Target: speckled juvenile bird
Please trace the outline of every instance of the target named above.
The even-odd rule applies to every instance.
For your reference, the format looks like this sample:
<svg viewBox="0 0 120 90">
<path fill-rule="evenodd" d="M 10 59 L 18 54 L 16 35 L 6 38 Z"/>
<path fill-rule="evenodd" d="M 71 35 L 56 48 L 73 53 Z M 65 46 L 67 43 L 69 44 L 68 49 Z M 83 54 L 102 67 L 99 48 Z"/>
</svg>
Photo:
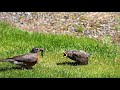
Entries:
<svg viewBox="0 0 120 90">
<path fill-rule="evenodd" d="M 13 58 L 8 58 L 1 60 L 0 61 L 1 62 L 9 62 L 20 66 L 27 69 L 32 68 L 32 66 L 33 66 L 38 62 L 39 58 L 39 54 L 37 53 L 41 52 L 41 56 L 43 57 L 43 54 L 44 48 L 33 48 L 30 52 L 30 53 L 25 54 L 17 56 L 11 57 Z"/>
<path fill-rule="evenodd" d="M 82 50 L 69 50 L 64 52 L 64 56 L 65 56 L 71 59 L 72 60 L 73 60 L 80 64 L 84 65 L 88 64 L 88 60 L 89 56 L 91 55 L 86 52 Z"/>
</svg>

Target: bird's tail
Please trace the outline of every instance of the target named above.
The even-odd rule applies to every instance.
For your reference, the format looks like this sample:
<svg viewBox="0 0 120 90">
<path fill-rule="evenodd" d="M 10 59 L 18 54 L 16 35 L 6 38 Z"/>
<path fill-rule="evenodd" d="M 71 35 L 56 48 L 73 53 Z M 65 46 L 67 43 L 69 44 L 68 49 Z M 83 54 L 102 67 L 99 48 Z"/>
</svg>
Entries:
<svg viewBox="0 0 120 90">
<path fill-rule="evenodd" d="M 13 62 L 15 60 L 13 59 L 4 59 L 0 60 L 0 62 Z"/>
</svg>

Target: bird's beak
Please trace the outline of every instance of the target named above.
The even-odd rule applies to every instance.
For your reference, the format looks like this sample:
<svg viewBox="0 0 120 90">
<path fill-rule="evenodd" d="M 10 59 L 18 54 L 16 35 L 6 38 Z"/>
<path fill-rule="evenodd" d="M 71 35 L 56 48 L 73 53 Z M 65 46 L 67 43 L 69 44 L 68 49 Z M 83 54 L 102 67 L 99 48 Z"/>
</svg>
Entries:
<svg viewBox="0 0 120 90">
<path fill-rule="evenodd" d="M 41 51 L 41 55 L 43 58 L 43 51 Z"/>
<path fill-rule="evenodd" d="M 43 57 L 44 48 L 39 48 L 39 49 L 41 52 L 41 56 Z"/>
<path fill-rule="evenodd" d="M 64 57 L 68 56 L 67 55 L 64 51 Z"/>
</svg>

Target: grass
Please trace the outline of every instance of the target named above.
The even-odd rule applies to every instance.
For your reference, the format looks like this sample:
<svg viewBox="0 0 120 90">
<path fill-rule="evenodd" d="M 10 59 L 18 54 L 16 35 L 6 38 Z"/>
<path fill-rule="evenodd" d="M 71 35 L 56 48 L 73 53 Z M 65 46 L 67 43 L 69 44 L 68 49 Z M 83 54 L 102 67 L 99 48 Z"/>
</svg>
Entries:
<svg viewBox="0 0 120 90">
<path fill-rule="evenodd" d="M 120 16 L 115 16 L 115 20 L 117 24 L 113 27 L 114 30 L 119 31 L 120 29 L 120 24 L 119 26 L 120 22 Z"/>
<path fill-rule="evenodd" d="M 101 42 L 93 39 L 90 39 L 86 37 L 78 37 L 66 35 L 59 35 L 49 34 L 37 33 L 27 32 L 11 26 L 8 24 L 1 22 L 0 23 L 0 59 L 6 58 L 22 54 L 27 53 L 34 47 L 41 47 L 45 48 L 45 50 L 44 57 L 30 70 L 23 69 L 25 70 L 23 70 L 12 68 L 16 66 L 10 63 L 0 62 L 0 78 L 120 78 L 120 60 L 115 61 L 116 57 L 119 59 L 120 48 L 118 46 Z M 82 65 L 74 66 L 71 64 L 64 64 L 64 62 L 75 62 L 67 58 L 63 57 L 63 51 L 66 50 L 71 50 L 73 49 L 78 50 L 82 49 L 91 54 L 88 65 Z"/>
<path fill-rule="evenodd" d="M 77 32 L 83 32 L 85 29 L 83 25 L 77 25 L 75 26 L 77 30 Z"/>
</svg>

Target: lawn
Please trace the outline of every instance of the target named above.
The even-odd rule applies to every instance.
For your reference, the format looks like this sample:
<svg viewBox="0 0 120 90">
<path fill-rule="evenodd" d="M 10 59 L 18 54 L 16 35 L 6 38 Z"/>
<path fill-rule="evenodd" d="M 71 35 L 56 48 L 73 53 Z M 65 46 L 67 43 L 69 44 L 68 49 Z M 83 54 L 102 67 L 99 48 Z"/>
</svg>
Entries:
<svg viewBox="0 0 120 90">
<path fill-rule="evenodd" d="M 117 47 L 119 46 L 108 43 L 103 43 L 100 41 L 82 36 L 83 37 L 77 37 L 69 35 L 59 35 L 51 34 L 27 32 L 14 27 L 6 23 L 2 22 L 0 22 L 0 59 L 2 59 L 10 57 L 27 53 L 34 47 L 41 47 L 45 48 L 44 57 L 40 59 L 38 63 L 32 68 L 34 69 L 28 69 L 30 70 L 24 69 L 23 70 L 12 68 L 17 66 L 10 63 L 2 62 L 0 62 L 0 78 L 120 78 L 120 54 L 119 56 L 120 51 L 120 47 Z M 84 50 L 89 53 L 91 54 L 88 65 L 76 65 L 76 66 L 71 63 L 75 61 L 73 61 L 68 58 L 63 57 L 63 54 L 64 50 L 80 50 L 80 49 Z M 67 62 L 69 63 L 64 63 Z"/>
</svg>

